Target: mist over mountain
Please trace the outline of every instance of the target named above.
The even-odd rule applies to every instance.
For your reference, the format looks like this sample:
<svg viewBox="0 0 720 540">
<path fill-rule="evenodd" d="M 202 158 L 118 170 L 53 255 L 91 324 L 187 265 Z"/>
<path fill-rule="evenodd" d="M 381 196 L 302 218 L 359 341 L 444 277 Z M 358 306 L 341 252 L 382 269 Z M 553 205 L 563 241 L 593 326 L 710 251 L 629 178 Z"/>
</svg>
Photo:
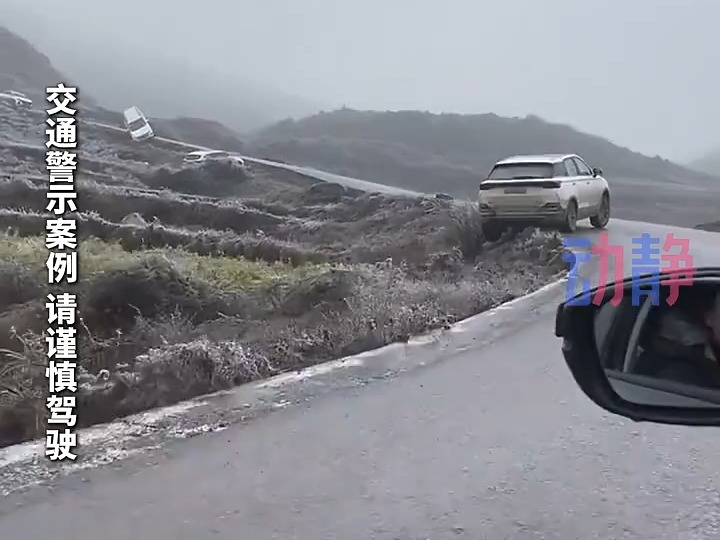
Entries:
<svg viewBox="0 0 720 540">
<path fill-rule="evenodd" d="M 690 162 L 688 166 L 694 169 L 700 171 L 720 177 L 720 148 L 716 149 L 706 153 L 699 158 Z"/>
<path fill-rule="evenodd" d="M 130 105 L 139 105 L 152 120 L 158 134 L 191 142 L 236 150 L 243 148 L 250 153 L 320 167 L 335 172 L 423 191 L 445 190 L 462 197 L 497 159 L 516 153 L 577 152 L 613 177 L 679 183 L 717 183 L 713 166 L 683 167 L 658 156 L 650 157 L 614 144 L 601 136 L 590 135 L 563 124 L 548 122 L 536 116 L 512 117 L 489 114 L 437 114 L 415 111 L 380 112 L 345 109 L 315 115 L 315 106 L 302 99 L 251 81 L 250 71 L 242 60 L 253 51 L 221 51 L 205 64 L 181 58 L 174 49 L 146 51 L 128 32 L 126 41 L 106 36 L 101 26 L 84 28 L 83 33 L 64 31 L 63 20 L 54 21 L 51 13 L 28 10 L 27 6 L 10 4 L 5 17 L 24 37 L 3 28 L 0 39 L 0 88 L 22 90 L 42 101 L 45 85 L 62 80 L 80 86 L 83 105 L 100 105 L 118 111 Z M 103 111 L 102 120 L 118 124 L 119 115 Z M 136 32 L 156 31 L 139 18 Z M 244 145 L 238 132 L 251 137 L 250 145 Z M 219 68 L 218 57 L 226 60 L 225 69 Z"/>
<path fill-rule="evenodd" d="M 57 75 L 46 68 L 52 63 L 66 78 L 77 81 L 83 95 L 92 96 L 106 109 L 121 110 L 135 104 L 150 116 L 171 118 L 179 116 L 201 118 L 218 121 L 239 132 L 248 131 L 287 117 L 296 117 L 316 112 L 321 108 L 307 100 L 254 81 L 251 73 L 243 67 L 243 53 L 221 70 L 211 65 L 187 61 L 170 49 L 154 49 L 145 47 L 133 38 L 133 30 L 128 28 L 126 39 L 121 41 L 108 39 L 103 32 L 90 26 L 79 32 L 70 30 L 71 26 L 62 22 L 69 14 L 46 9 L 32 9 L 29 5 L 3 4 L 3 25 L 46 55 L 46 67 L 33 69 L 35 79 L 26 76 L 23 83 L 28 93 L 41 86 L 41 94 L 48 81 L 57 79 Z M 18 63 L 25 62 L 8 48 L 3 56 L 13 56 Z M 173 32 L 169 25 L 161 31 Z M 159 33 L 161 29 L 153 27 L 152 32 Z M 219 56 L 229 51 L 218 51 Z"/>
<path fill-rule="evenodd" d="M 117 125 L 122 125 L 122 116 L 119 110 L 124 109 L 122 105 L 115 110 L 110 110 L 100 107 L 82 82 L 82 78 L 69 78 L 66 74 L 56 70 L 49 58 L 24 39 L 5 28 L 0 26 L 0 91 L 10 90 L 21 91 L 33 99 L 35 108 L 43 108 L 45 104 L 45 88 L 50 85 L 62 82 L 68 85 L 75 85 L 81 88 L 75 106 L 88 112 L 91 118 L 106 123 Z M 219 122 L 205 118 L 196 118 L 175 115 L 171 118 L 159 118 L 151 115 L 151 122 L 157 135 L 179 140 L 203 146 L 208 145 L 215 148 L 241 152 L 243 146 L 241 138 L 238 133 Z"/>
<path fill-rule="evenodd" d="M 68 78 L 66 74 L 60 72 L 54 67 L 49 58 L 34 47 L 26 40 L 4 27 L 0 26 L 0 91 L 11 90 L 22 91 L 34 100 L 41 102 L 45 100 L 45 90 L 47 86 L 62 82 L 68 85 L 76 84 L 74 80 Z M 88 105 L 95 104 L 91 96 L 83 96 L 83 104 Z"/>
<path fill-rule="evenodd" d="M 27 38 L 49 57 L 57 69 L 72 77 L 82 77 L 85 93 L 94 93 L 101 104 L 121 109 L 131 100 L 152 116 L 209 117 L 242 132 L 291 116 L 296 118 L 344 106 L 362 110 L 420 110 L 474 114 L 491 112 L 506 118 L 536 115 L 551 122 L 569 124 L 645 154 L 684 163 L 719 143 L 716 126 L 720 123 L 720 78 L 714 69 L 720 44 L 720 2 L 709 0 L 682 2 L 675 0 L 507 0 L 500 2 L 458 0 L 441 9 L 431 0 L 367 0 L 359 2 L 276 0 L 207 0 L 199 4 L 175 0 L 125 0 L 120 4 L 87 0 L 75 0 L 66 7 L 41 0 L 0 0 L 0 23 Z"/>
</svg>

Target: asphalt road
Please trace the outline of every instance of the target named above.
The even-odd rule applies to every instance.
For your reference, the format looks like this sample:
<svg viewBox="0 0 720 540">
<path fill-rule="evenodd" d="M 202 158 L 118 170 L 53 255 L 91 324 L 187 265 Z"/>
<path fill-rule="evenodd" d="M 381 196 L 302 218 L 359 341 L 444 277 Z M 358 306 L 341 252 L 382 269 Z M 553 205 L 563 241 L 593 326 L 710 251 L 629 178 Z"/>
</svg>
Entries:
<svg viewBox="0 0 720 540">
<path fill-rule="evenodd" d="M 50 488 L 35 487 L 31 496 L 13 493 L 0 502 L 0 539 L 105 540 L 198 540 L 211 539 L 272 540 L 568 539 L 707 539 L 720 537 L 720 486 L 717 435 L 710 429 L 635 424 L 604 413 L 585 398 L 575 386 L 560 355 L 558 339 L 553 336 L 553 313 L 562 291 L 510 334 L 475 347 L 449 347 L 443 361 L 390 379 L 339 390 L 218 432 L 171 444 L 157 452 L 110 467 L 82 472 Z M 668 231 L 690 239 L 696 265 L 720 263 L 720 235 L 616 220 L 610 224 L 610 240 L 626 246 L 625 269 L 630 267 L 631 238 L 644 232 L 663 237 Z M 579 233 L 597 240 L 598 233 L 585 229 Z"/>
<path fill-rule="evenodd" d="M 34 498 L 11 494 L 1 502 L 0 539 L 51 538 L 55 540 L 125 540 L 132 537 L 157 540 L 248 539 L 494 539 L 664 539 L 717 538 L 720 531 L 717 438 L 713 430 L 635 424 L 605 414 L 579 393 L 562 360 L 552 326 L 555 302 L 548 302 L 513 334 L 479 347 L 449 349 L 443 361 L 385 381 L 332 393 L 214 433 L 171 445 L 160 454 L 82 473 L 82 481 L 60 481 L 54 489 L 34 487 Z M 674 229 L 677 235 L 690 236 L 698 265 L 717 253 L 718 237 L 711 233 Z M 625 242 L 642 231 L 661 236 L 673 228 L 615 221 L 610 228 L 612 242 Z"/>
</svg>

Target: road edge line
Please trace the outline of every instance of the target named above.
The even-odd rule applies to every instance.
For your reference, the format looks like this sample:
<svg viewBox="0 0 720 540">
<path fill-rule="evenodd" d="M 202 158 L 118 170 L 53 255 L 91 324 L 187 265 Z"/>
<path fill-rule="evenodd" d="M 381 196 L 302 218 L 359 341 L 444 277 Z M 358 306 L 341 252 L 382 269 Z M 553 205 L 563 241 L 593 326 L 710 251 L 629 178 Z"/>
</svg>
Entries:
<svg viewBox="0 0 720 540">
<path fill-rule="evenodd" d="M 231 389 L 199 396 L 163 407 L 151 409 L 105 423 L 86 427 L 76 431 L 81 444 L 94 447 L 106 441 L 113 441 L 111 446 L 118 447 L 117 437 L 134 438 L 133 431 L 137 427 L 150 428 L 169 418 L 186 415 L 195 409 L 207 405 L 213 398 L 234 393 L 262 394 L 270 392 L 274 394 L 294 384 L 301 383 L 316 376 L 329 374 L 338 370 L 362 366 L 370 358 L 380 356 L 400 347 L 417 347 L 437 341 L 443 337 L 460 334 L 466 331 L 468 326 L 476 325 L 486 319 L 490 325 L 497 314 L 516 308 L 520 304 L 529 302 L 541 305 L 557 295 L 561 287 L 567 283 L 567 272 L 563 271 L 555 275 L 554 280 L 533 291 L 500 304 L 494 307 L 455 322 L 448 329 L 437 329 L 414 335 L 405 343 L 396 342 L 388 344 L 353 355 L 339 358 L 311 365 L 300 370 L 282 373 L 265 379 L 249 382 Z M 43 438 L 0 448 L 0 470 L 20 464 L 41 459 L 44 442 Z M 84 468 L 81 463 L 68 462 L 63 468 L 75 470 Z M 116 460 L 123 460 L 124 456 L 118 455 Z"/>
</svg>

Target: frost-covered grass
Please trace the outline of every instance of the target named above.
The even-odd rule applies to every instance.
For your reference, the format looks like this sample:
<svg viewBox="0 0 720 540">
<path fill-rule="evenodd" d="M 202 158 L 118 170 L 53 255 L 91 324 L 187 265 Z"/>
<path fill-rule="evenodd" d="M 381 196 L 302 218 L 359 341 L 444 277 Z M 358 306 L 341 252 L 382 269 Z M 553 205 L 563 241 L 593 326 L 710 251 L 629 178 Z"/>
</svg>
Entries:
<svg viewBox="0 0 720 540">
<path fill-rule="evenodd" d="M 80 312 L 78 420 L 83 427 L 275 374 L 407 339 L 413 334 L 442 327 L 540 287 L 563 269 L 560 238 L 531 229 L 490 244 L 484 241 L 477 211 L 471 206 L 461 209 L 431 197 L 415 199 L 320 188 L 289 174 L 273 176 L 266 171 L 230 176 L 221 168 L 181 170 L 137 166 L 120 158 L 124 139 L 86 143 L 88 177 L 78 183 L 81 213 L 78 217 L 80 282 L 71 289 L 79 295 Z M 9 231 L 0 237 L 0 363 L 0 447 L 41 436 L 45 425 L 45 293 L 45 194 L 41 157 L 8 150 L 17 159 L 4 161 L 10 179 L 0 179 L 0 229 Z M 122 225 L 124 216 L 137 211 L 148 225 Z M 142 159 L 160 164 L 170 152 L 166 149 Z M 186 193 L 213 194 L 216 198 L 190 196 Z M 152 187 L 166 190 L 157 192 L 133 190 Z"/>
<path fill-rule="evenodd" d="M 448 325 L 457 320 L 485 310 L 542 285 L 563 267 L 553 238 L 535 233 L 486 250 L 472 265 L 460 251 L 436 257 L 422 276 L 405 263 L 293 266 L 222 257 L 205 257 L 175 249 L 129 253 L 117 245 L 89 239 L 81 244 L 82 280 L 77 288 L 83 320 L 80 345 L 82 371 L 78 413 L 81 425 L 90 425 L 278 373 L 407 339 L 413 334 Z M 0 346 L 9 350 L 0 361 L 0 445 L 39 437 L 44 429 L 45 347 L 42 328 L 28 323 L 30 314 L 44 315 L 42 268 L 45 252 L 40 238 L 0 238 L 0 290 L 13 305 L 3 302 L 0 318 Z"/>
</svg>

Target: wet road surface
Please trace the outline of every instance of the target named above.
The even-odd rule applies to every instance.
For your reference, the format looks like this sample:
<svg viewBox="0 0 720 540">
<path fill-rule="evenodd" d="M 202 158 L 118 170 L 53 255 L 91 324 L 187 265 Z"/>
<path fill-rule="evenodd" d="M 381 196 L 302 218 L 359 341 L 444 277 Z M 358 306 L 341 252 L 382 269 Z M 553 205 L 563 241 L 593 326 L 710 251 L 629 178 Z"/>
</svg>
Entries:
<svg viewBox="0 0 720 540">
<path fill-rule="evenodd" d="M 447 360 L 391 379 L 340 391 L 216 433 L 169 445 L 162 453 L 79 474 L 50 488 L 34 487 L 34 497 L 12 494 L 0 502 L 0 538 L 11 540 L 50 538 L 57 540 L 124 540 L 131 538 L 159 540 L 254 539 L 312 540 L 525 539 L 695 539 L 720 537 L 720 513 L 718 439 L 715 429 L 643 425 L 607 415 L 580 394 L 561 358 L 558 339 L 553 336 L 554 300 L 513 334 L 477 348 L 447 353 Z M 645 232 L 660 236 L 673 229 L 678 236 L 690 236 L 698 266 L 717 258 L 720 235 L 617 221 L 610 224 L 611 241 L 627 244 L 625 267 L 629 266 L 630 237 Z M 597 239 L 597 233 L 585 229 L 580 233 Z"/>
</svg>

